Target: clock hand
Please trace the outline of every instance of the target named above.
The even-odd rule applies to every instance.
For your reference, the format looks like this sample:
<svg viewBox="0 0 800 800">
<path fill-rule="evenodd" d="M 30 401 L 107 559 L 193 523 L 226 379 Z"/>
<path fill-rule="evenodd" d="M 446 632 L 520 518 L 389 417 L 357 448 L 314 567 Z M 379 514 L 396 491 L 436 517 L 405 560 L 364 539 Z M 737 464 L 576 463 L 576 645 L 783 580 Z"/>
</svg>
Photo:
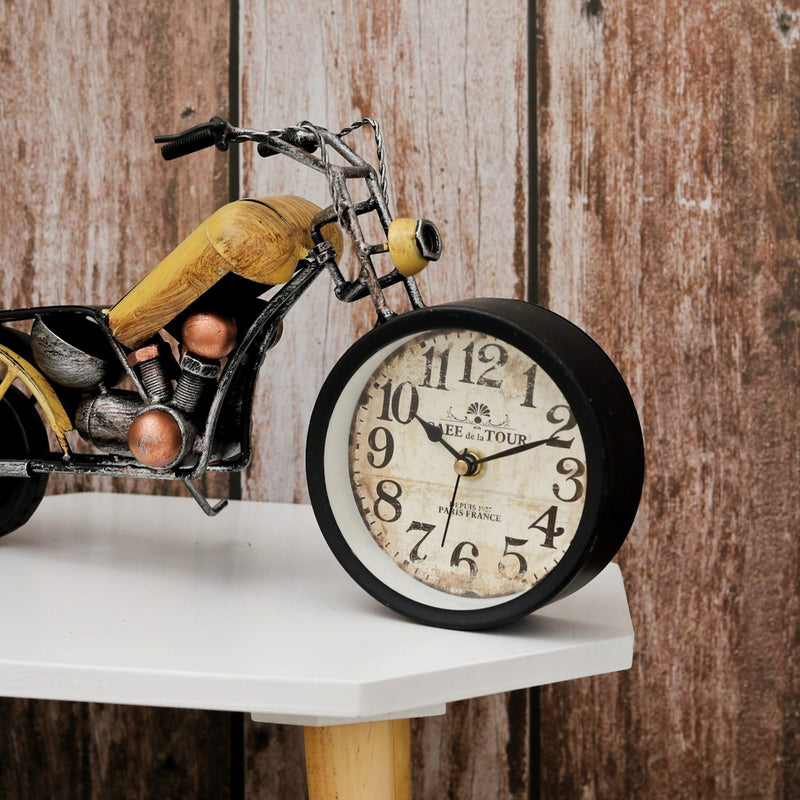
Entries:
<svg viewBox="0 0 800 800">
<path fill-rule="evenodd" d="M 449 506 L 447 519 L 442 539 L 441 546 L 444 547 L 446 540 L 449 527 L 460 482 L 461 474 L 458 473 Z M 457 454 L 460 459 L 462 454 Z M 463 453 L 466 454 L 466 449 Z"/>
<path fill-rule="evenodd" d="M 457 459 L 461 459 L 462 455 L 443 438 L 443 433 L 440 427 L 432 423 L 423 420 L 419 415 L 415 413 L 415 417 L 421 424 L 427 436 L 431 442 L 436 442 L 440 443 Z"/>
<path fill-rule="evenodd" d="M 559 440 L 552 436 L 545 439 L 537 440 L 521 445 L 510 448 L 479 459 L 475 463 L 479 465 L 486 462 L 513 455 L 526 451 L 550 442 Z"/>
</svg>

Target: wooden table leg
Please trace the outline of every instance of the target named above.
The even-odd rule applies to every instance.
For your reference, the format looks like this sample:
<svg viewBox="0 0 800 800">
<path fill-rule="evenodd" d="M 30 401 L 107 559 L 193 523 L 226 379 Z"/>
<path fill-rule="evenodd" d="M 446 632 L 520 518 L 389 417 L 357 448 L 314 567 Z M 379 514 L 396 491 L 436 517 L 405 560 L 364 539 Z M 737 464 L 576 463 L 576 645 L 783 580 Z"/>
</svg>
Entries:
<svg viewBox="0 0 800 800">
<path fill-rule="evenodd" d="M 401 720 L 357 723 L 342 725 L 305 728 L 306 765 L 308 781 L 309 800 L 412 800 L 410 762 L 410 720 Z"/>
</svg>

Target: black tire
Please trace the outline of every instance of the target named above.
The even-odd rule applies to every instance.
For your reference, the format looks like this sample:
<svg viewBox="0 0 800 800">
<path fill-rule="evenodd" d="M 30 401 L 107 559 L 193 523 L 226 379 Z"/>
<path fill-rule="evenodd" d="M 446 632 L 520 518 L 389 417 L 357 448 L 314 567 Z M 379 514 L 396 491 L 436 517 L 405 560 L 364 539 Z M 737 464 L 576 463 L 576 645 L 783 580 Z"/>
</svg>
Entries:
<svg viewBox="0 0 800 800">
<path fill-rule="evenodd" d="M 25 458 L 43 456 L 49 452 L 49 444 L 44 424 L 29 399 L 12 385 L 0 401 L 0 458 Z M 26 523 L 38 506 L 45 492 L 49 474 L 37 474 L 30 477 L 0 477 L 0 536 L 4 536 Z"/>
</svg>

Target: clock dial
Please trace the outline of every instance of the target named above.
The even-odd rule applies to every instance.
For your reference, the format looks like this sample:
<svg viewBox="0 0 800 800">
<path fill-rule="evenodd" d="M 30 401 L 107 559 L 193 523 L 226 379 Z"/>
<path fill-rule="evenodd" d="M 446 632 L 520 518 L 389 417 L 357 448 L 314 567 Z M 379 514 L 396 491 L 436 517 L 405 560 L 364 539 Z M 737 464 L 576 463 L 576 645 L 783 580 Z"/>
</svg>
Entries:
<svg viewBox="0 0 800 800">
<path fill-rule="evenodd" d="M 446 593 L 475 598 L 505 597 L 529 590 L 553 570 L 572 544 L 582 516 L 588 480 L 584 442 L 569 402 L 542 366 L 507 341 L 481 331 L 455 328 L 424 331 L 402 342 L 383 357 L 366 382 L 350 423 L 349 460 L 350 484 L 358 510 L 373 539 L 396 565 L 419 581 Z"/>
</svg>

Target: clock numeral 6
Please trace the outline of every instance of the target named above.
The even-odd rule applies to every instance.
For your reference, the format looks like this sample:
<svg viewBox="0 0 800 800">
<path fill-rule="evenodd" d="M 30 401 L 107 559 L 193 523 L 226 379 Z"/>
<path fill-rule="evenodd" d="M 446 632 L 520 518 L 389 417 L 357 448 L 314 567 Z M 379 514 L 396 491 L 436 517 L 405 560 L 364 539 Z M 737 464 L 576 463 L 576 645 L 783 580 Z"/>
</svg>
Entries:
<svg viewBox="0 0 800 800">
<path fill-rule="evenodd" d="M 470 577 L 475 577 L 478 572 L 477 562 L 475 560 L 479 555 L 478 548 L 471 542 L 465 541 L 458 544 L 453 551 L 450 562 L 450 566 L 454 567 L 458 567 L 462 564 L 467 564 L 470 572 Z M 462 554 L 465 547 L 470 547 L 471 558 Z"/>
<path fill-rule="evenodd" d="M 384 522 L 390 523 L 398 520 L 402 514 L 402 508 L 399 499 L 402 494 L 402 487 L 394 480 L 385 479 L 378 482 L 376 489 L 377 497 L 373 505 L 373 511 L 376 517 Z M 384 510 L 387 515 L 384 515 Z"/>
</svg>

